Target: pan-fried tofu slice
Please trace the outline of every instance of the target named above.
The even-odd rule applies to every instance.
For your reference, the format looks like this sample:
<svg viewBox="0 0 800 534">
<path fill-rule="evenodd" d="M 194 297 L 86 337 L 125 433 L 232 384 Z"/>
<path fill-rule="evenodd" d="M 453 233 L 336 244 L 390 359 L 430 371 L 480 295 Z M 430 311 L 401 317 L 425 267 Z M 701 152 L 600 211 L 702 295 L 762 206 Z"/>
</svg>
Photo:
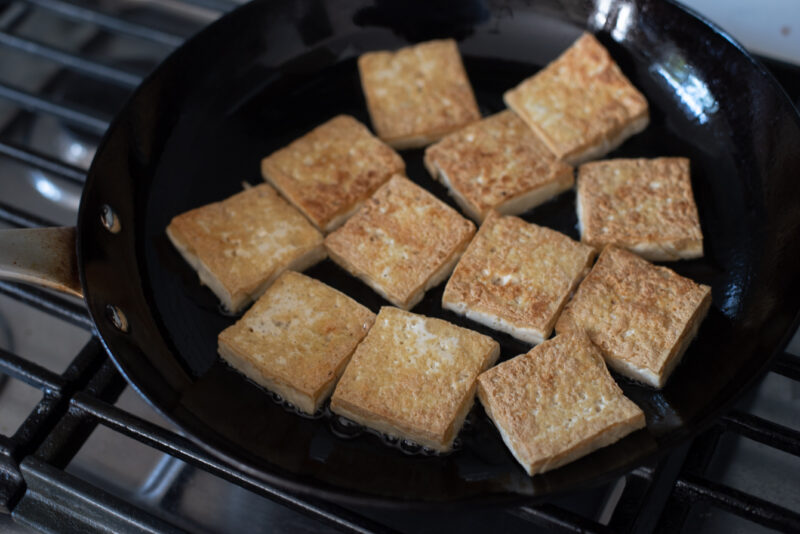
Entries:
<svg viewBox="0 0 800 534">
<path fill-rule="evenodd" d="M 168 237 L 187 262 L 197 271 L 201 282 L 209 287 L 218 297 L 228 311 L 237 312 L 261 295 L 282 272 L 288 269 L 302 271 L 325 258 L 323 236 L 294 208 L 278 195 L 269 185 L 264 184 L 246 190 L 224 200 L 191 210 L 173 218 L 166 230 Z"/>
<path fill-rule="evenodd" d="M 390 307 L 382 307 L 368 336 L 358 347 L 334 392 L 331 402 L 332 411 L 383 433 L 412 440 L 422 445 L 441 451 L 448 451 L 474 401 L 477 376 L 495 362 L 499 354 L 499 344 L 488 337 L 436 318 L 429 318 Z"/>
<path fill-rule="evenodd" d="M 364 306 L 323 283 L 298 273 L 289 271 L 283 273 L 242 318 L 218 335 L 218 353 L 233 367 L 260 385 L 279 394 L 302 411 L 311 414 L 317 411 L 330 394 L 359 342 L 365 337 L 376 316 Z"/>
<path fill-rule="evenodd" d="M 649 122 L 648 102 L 623 74 L 608 52 L 591 34 L 586 33 L 558 58 L 542 70 L 505 93 L 504 100 L 541 138 L 558 157 L 574 164 L 600 157 L 622 144 L 627 138 L 644 130 Z"/>
<path fill-rule="evenodd" d="M 460 260 L 444 291 L 442 306 L 470 319 L 528 342 L 536 344 L 549 337 L 559 313 L 569 296 L 584 276 L 589 272 L 596 252 L 593 248 L 579 243 L 556 231 L 529 223 L 512 216 L 500 216 L 495 212 L 491 212 Z"/>
<path fill-rule="evenodd" d="M 398 149 L 421 147 L 436 141 L 444 135 L 480 118 L 480 113 L 455 40 L 450 39 L 431 41 L 400 49 L 394 52 L 387 51 L 369 52 L 359 57 L 358 64 L 362 85 L 373 126 L 381 139 Z"/>
<path fill-rule="evenodd" d="M 557 333 L 584 330 L 600 349 L 608 365 L 619 373 L 657 388 L 662 388 L 695 336 L 710 306 L 711 300 L 711 288 L 679 275 L 667 268 L 653 265 L 629 251 L 608 245 L 602 252 L 593 268 L 579 286 L 574 297 L 565 307 L 556 324 Z"/>
<path fill-rule="evenodd" d="M 618 159 L 588 163 L 580 166 L 577 194 L 577 209 L 582 241 L 599 248 L 612 244 L 628 249 L 651 261 L 661 261 L 696 258 L 703 256 L 703 239 L 697 210 L 692 191 L 689 160 L 685 158 L 658 158 L 654 159 Z"/>
<path fill-rule="evenodd" d="M 331 259 L 364 282 L 390 302 L 403 309 L 410 309 L 422 299 L 424 292 L 442 282 L 451 272 L 475 231 L 475 226 L 433 195 L 404 177 L 397 175 L 383 186 L 366 202 L 362 209 L 343 226 L 326 237 L 325 242 Z"/>
<path fill-rule="evenodd" d="M 477 122 L 449 135 L 436 144 L 427 148 L 425 154 L 425 165 L 432 176 L 443 183 L 465 213 L 475 221 L 481 222 L 492 208 L 503 214 L 520 214 L 572 187 L 574 180 L 572 167 L 556 159 L 552 152 L 514 112 L 506 110 Z"/>
<path fill-rule="evenodd" d="M 487 413 L 494 422 L 507 446 L 529 475 L 546 472 L 569 463 L 598 449 L 614 443 L 630 433 L 645 426 L 645 418 L 641 409 L 624 395 L 609 373 L 598 350 L 583 333 L 560 334 L 527 352 L 482 373 L 478 379 L 478 396 Z"/>
<path fill-rule="evenodd" d="M 404 172 L 405 165 L 401 157 L 391 148 L 372 135 L 365 126 L 352 117 L 345 115 L 339 115 L 319 126 L 300 138 L 262 160 L 261 167 L 263 177 L 276 188 L 310 220 L 320 230 L 328 232 L 341 225 L 374 191 L 394 174 Z"/>
</svg>

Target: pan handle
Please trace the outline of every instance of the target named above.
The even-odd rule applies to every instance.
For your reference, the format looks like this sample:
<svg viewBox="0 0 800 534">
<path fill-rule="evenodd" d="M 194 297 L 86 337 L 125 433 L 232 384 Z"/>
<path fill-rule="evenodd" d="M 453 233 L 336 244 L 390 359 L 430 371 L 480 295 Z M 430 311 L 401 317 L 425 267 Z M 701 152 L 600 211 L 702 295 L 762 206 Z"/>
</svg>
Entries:
<svg viewBox="0 0 800 534">
<path fill-rule="evenodd" d="M 76 231 L 74 227 L 57 227 L 53 228 L 0 230 L 0 278 L 8 279 L 42 286 L 56 290 L 81 298 L 83 297 L 81 285 L 79 281 L 76 254 Z"/>
</svg>

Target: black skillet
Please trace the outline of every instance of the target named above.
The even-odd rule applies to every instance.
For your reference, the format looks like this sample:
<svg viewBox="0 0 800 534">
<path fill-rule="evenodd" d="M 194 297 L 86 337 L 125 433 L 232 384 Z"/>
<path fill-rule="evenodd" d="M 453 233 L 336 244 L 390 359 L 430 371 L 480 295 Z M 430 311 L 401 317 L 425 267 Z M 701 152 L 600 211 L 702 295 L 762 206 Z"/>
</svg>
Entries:
<svg viewBox="0 0 800 534">
<path fill-rule="evenodd" d="M 86 301 L 106 348 L 126 378 L 151 404 L 203 446 L 237 467 L 280 487 L 333 499 L 383 502 L 493 500 L 515 496 L 546 496 L 610 479 L 681 443 L 713 420 L 762 373 L 795 326 L 800 301 L 800 117 L 767 71 L 727 36 L 672 3 L 656 0 L 541 1 L 488 4 L 477 0 L 447 4 L 301 0 L 257 2 L 242 7 L 206 29 L 167 59 L 142 85 L 110 128 L 89 172 L 78 222 L 78 262 Z M 334 115 L 346 112 L 369 124 L 354 59 L 361 53 L 439 37 L 456 37 L 484 116 L 503 109 L 501 94 L 557 56 L 586 28 L 596 33 L 651 105 L 651 125 L 611 155 L 629 157 L 688 156 L 705 240 L 705 259 L 670 264 L 676 271 L 713 287 L 713 307 L 684 360 L 661 392 L 617 378 L 627 395 L 646 411 L 647 428 L 561 469 L 531 479 L 516 463 L 480 407 L 474 408 L 452 454 L 435 457 L 365 432 L 350 432 L 327 413 L 313 419 L 297 415 L 227 366 L 216 355 L 216 334 L 236 319 L 220 312 L 216 299 L 169 244 L 163 230 L 174 215 L 240 191 L 242 180 L 260 184 L 259 159 Z M 326 260 L 307 272 L 376 310 L 385 303 L 368 288 Z M 566 193 L 523 216 L 577 238 L 573 193 Z M 439 309 L 442 287 L 430 291 L 414 312 L 441 317 L 492 335 L 501 342 L 503 360 L 530 348 Z M 417 150 L 404 152 L 409 177 L 452 204 L 445 191 L 426 174 Z"/>
</svg>

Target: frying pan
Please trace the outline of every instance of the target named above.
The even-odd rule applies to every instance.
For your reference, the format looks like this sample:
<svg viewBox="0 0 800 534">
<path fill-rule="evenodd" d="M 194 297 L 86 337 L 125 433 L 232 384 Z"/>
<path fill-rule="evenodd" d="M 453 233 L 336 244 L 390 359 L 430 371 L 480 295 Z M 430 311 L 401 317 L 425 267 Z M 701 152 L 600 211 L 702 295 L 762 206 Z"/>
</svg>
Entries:
<svg viewBox="0 0 800 534">
<path fill-rule="evenodd" d="M 81 279 L 61 286 L 83 295 L 104 345 L 124 376 L 153 406 L 205 448 L 240 469 L 284 489 L 342 501 L 393 503 L 490 500 L 550 496 L 610 479 L 676 446 L 709 424 L 763 372 L 796 325 L 800 300 L 800 117 L 770 75 L 728 36 L 674 4 L 659 0 L 513 1 L 495 5 L 476 0 L 457 3 L 301 0 L 253 2 L 222 18 L 181 47 L 145 80 L 108 130 L 88 174 L 77 225 L 77 264 L 63 260 L 47 274 L 63 282 L 75 264 Z M 615 377 L 627 395 L 646 411 L 647 428 L 558 470 L 531 478 L 518 466 L 479 405 L 472 410 L 454 452 L 438 456 L 346 425 L 328 412 L 303 418 L 223 363 L 216 354 L 216 335 L 236 319 L 220 312 L 217 301 L 168 242 L 163 230 L 174 215 L 237 193 L 243 180 L 260 184 L 259 159 L 338 113 L 348 113 L 368 124 L 355 58 L 367 50 L 388 49 L 436 37 L 456 37 L 484 116 L 503 109 L 502 94 L 561 53 L 585 29 L 595 32 L 651 104 L 651 125 L 611 155 L 626 157 L 684 156 L 691 157 L 693 185 L 705 239 L 705 258 L 669 264 L 678 272 L 713 288 L 713 308 L 666 388 L 658 391 Z M 70 253 L 72 229 L 5 234 L 5 256 L 31 254 L 18 240 L 40 243 L 31 260 L 59 248 Z M 385 303 L 363 284 L 327 260 L 307 272 L 376 310 Z M 577 237 L 573 192 L 524 214 L 524 218 Z M 491 335 L 502 343 L 502 360 L 526 351 L 530 347 L 440 309 L 441 287 L 431 290 L 414 312 L 443 318 Z M 403 151 L 409 177 L 452 205 L 446 191 L 423 171 L 421 150 Z M 41 275 L 18 261 L 11 274 L 31 280 Z"/>
</svg>

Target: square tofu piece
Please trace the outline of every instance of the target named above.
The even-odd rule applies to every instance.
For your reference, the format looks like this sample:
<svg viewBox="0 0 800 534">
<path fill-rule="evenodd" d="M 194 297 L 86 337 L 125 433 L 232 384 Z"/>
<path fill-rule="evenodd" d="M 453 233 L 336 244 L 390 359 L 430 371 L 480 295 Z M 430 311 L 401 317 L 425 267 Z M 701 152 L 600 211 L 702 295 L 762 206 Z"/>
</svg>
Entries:
<svg viewBox="0 0 800 534">
<path fill-rule="evenodd" d="M 283 273 L 242 318 L 218 335 L 218 353 L 233 367 L 260 385 L 279 394 L 305 413 L 313 414 L 329 396 L 356 348 L 373 324 L 375 316 L 370 310 L 343 294 L 321 282 L 298 273 L 288 271 Z"/>
<path fill-rule="evenodd" d="M 444 291 L 442 306 L 470 319 L 528 342 L 538 344 L 548 337 L 565 302 L 583 277 L 588 273 L 596 253 L 593 248 L 577 242 L 554 230 L 528 223 L 516 217 L 499 215 L 492 211 L 460 260 Z"/>
<path fill-rule="evenodd" d="M 359 57 L 358 64 L 362 86 L 373 125 L 379 137 L 397 149 L 421 147 L 436 141 L 444 135 L 480 118 L 480 113 L 455 40 L 450 39 L 427 42 L 404 48 L 395 52 L 383 51 L 366 53 Z"/>
<path fill-rule="evenodd" d="M 478 377 L 478 396 L 486 411 L 495 424 L 508 448 L 529 475 L 546 472 L 571 462 L 596 450 L 611 444 L 632 432 L 645 426 L 645 418 L 641 409 L 624 395 L 609 373 L 598 350 L 583 333 L 560 334 L 523 354 L 490 369 Z"/>
<path fill-rule="evenodd" d="M 698 214 L 691 187 L 689 159 L 683 158 L 659 158 L 655 159 L 618 159 L 588 163 L 580 166 L 577 199 L 577 209 L 582 241 L 598 248 L 612 244 L 628 249 L 651 261 L 663 261 L 703 257 L 703 241 Z"/>
<path fill-rule="evenodd" d="M 358 347 L 336 388 L 331 401 L 332 411 L 383 433 L 412 440 L 422 445 L 441 451 L 448 451 L 474 401 L 477 376 L 495 362 L 499 354 L 499 344 L 490 338 L 439 319 L 425 317 L 390 307 L 382 307 L 369 334 Z"/>
<path fill-rule="evenodd" d="M 300 138 L 262 160 L 261 168 L 263 177 L 277 189 L 322 231 L 328 232 L 341 225 L 374 191 L 394 174 L 404 172 L 405 165 L 401 157 L 391 148 L 372 135 L 365 126 L 350 116 L 340 115 L 319 126 Z"/>
<path fill-rule="evenodd" d="M 431 194 L 404 177 L 395 176 L 369 199 L 360 211 L 341 228 L 327 236 L 325 243 L 331 258 L 350 273 L 359 278 L 390 302 L 403 309 L 410 309 L 422 299 L 424 292 L 442 282 L 450 273 L 475 232 L 475 225 Z"/>
<path fill-rule="evenodd" d="M 574 164 L 600 157 L 622 144 L 625 139 L 645 129 L 649 121 L 648 102 L 624 75 L 603 46 L 591 34 L 585 33 L 567 51 L 537 74 L 525 80 L 504 95 L 505 102 L 532 128 L 558 157 Z"/>
<path fill-rule="evenodd" d="M 198 273 L 201 282 L 209 287 L 219 298 L 228 311 L 237 312 L 261 295 L 284 270 L 304 270 L 325 258 L 323 236 L 294 208 L 278 195 L 269 185 L 264 184 L 246 190 L 222 201 L 191 210 L 173 218 L 166 230 L 168 237 L 184 258 Z"/>
<path fill-rule="evenodd" d="M 667 268 L 654 265 L 626 250 L 610 246 L 604 249 L 593 268 L 580 285 L 574 297 L 565 307 L 556 324 L 558 334 L 583 329 L 600 349 L 608 365 L 621 374 L 658 388 L 663 386 L 697 332 L 710 306 L 711 300 L 711 288 L 679 275 Z"/>
<path fill-rule="evenodd" d="M 444 184 L 462 209 L 474 220 L 481 222 L 492 208 L 503 214 L 520 214 L 572 187 L 574 180 L 572 167 L 556 159 L 552 152 L 514 112 L 507 110 L 472 124 L 446 137 L 435 145 L 428 147 L 425 153 L 425 165 L 432 176 Z"/>
</svg>

